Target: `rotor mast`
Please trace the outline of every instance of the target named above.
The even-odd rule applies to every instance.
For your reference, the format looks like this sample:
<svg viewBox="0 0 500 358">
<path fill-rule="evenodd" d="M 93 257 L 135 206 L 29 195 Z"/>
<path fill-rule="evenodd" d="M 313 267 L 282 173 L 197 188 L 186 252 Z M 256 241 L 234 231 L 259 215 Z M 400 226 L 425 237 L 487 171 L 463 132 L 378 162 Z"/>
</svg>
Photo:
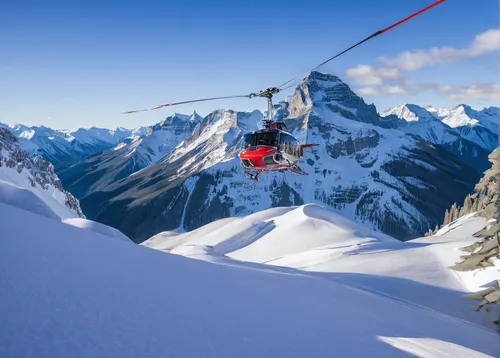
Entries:
<svg viewBox="0 0 500 358">
<path fill-rule="evenodd" d="M 273 104 L 272 99 L 274 94 L 276 94 L 280 92 L 280 88 L 276 87 L 272 87 L 267 89 L 259 91 L 258 93 L 251 93 L 249 96 L 250 98 L 257 97 L 267 98 L 268 110 L 267 120 L 265 120 L 265 125 L 267 125 L 271 123 L 273 118 Z"/>
</svg>

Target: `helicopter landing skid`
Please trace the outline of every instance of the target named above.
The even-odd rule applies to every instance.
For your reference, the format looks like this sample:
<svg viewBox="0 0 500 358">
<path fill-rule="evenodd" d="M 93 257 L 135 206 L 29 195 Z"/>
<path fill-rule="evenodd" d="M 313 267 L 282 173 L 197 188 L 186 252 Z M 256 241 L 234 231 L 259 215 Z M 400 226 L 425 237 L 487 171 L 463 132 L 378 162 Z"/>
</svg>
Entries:
<svg viewBox="0 0 500 358">
<path fill-rule="evenodd" d="M 307 176 L 309 174 L 305 172 L 299 167 L 300 166 L 295 165 L 289 168 L 290 171 L 294 173 Z"/>
<path fill-rule="evenodd" d="M 248 179 L 256 181 L 259 181 L 258 177 L 260 173 L 261 172 L 252 172 L 245 170 L 244 175 L 245 178 Z"/>
</svg>

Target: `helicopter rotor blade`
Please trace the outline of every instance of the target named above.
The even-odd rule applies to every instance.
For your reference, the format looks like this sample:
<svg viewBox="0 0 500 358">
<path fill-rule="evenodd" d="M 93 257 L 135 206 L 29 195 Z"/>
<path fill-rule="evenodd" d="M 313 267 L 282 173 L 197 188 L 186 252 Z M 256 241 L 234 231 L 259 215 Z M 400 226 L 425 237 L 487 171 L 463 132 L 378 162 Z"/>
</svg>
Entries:
<svg viewBox="0 0 500 358">
<path fill-rule="evenodd" d="M 418 11 L 391 25 L 381 30 L 377 31 L 369 36 L 348 48 L 337 54 L 331 57 L 318 65 L 309 71 L 310 72 L 315 70 L 336 58 L 369 40 L 382 34 L 392 29 L 409 20 L 434 7 L 446 1 L 447 0 L 437 0 L 437 1 Z M 301 75 L 293 78 L 276 87 L 278 87 L 281 90 L 282 87 L 303 76 Z"/>
<path fill-rule="evenodd" d="M 229 96 L 215 97 L 199 99 L 185 101 L 179 102 L 167 103 L 151 108 L 147 109 L 133 110 L 123 112 L 122 114 L 128 114 L 140 112 L 156 110 L 161 108 L 178 105 L 197 102 L 216 100 L 224 99 L 239 98 L 251 98 L 251 95 L 232 95 L 234 96 Z"/>
</svg>

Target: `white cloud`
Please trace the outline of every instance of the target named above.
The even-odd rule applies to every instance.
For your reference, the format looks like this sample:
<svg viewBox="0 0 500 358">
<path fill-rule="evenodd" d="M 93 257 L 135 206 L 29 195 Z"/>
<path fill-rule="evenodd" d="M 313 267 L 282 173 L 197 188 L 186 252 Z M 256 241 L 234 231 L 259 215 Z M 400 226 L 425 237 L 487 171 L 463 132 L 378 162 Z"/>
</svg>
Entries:
<svg viewBox="0 0 500 358">
<path fill-rule="evenodd" d="M 479 56 L 487 53 L 496 51 L 500 51 L 500 29 L 493 29 L 485 32 L 476 36 L 470 48 L 470 52 L 471 56 Z"/>
<path fill-rule="evenodd" d="M 369 85 L 378 85 L 382 84 L 386 80 L 396 80 L 400 78 L 400 70 L 393 68 L 376 68 L 372 66 L 368 65 L 358 65 L 357 67 L 351 68 L 347 70 L 347 77 L 351 78 L 355 81 L 362 84 Z"/>
<path fill-rule="evenodd" d="M 383 57 L 377 59 L 385 65 L 401 71 L 415 71 L 425 67 L 442 65 L 454 62 L 464 58 L 481 56 L 494 51 L 500 51 L 500 29 L 492 29 L 476 36 L 469 46 L 465 48 L 443 47 L 434 47 L 427 50 L 420 50 L 406 51 L 392 58 Z"/>
<path fill-rule="evenodd" d="M 473 84 L 465 86 L 444 85 L 429 83 L 416 83 L 404 82 L 397 85 L 368 86 L 361 88 L 356 91 L 358 95 L 365 96 L 379 96 L 402 95 L 409 95 L 428 90 L 438 92 L 451 100 L 458 101 L 487 100 L 500 100 L 500 84 L 492 83 Z"/>
<path fill-rule="evenodd" d="M 453 86 L 449 85 L 439 86 L 436 87 L 436 91 L 440 93 L 445 94 L 447 98 L 458 101 L 467 100 L 475 100 L 479 99 L 492 100 L 500 100 L 500 84 L 475 84 L 467 86 Z"/>
<path fill-rule="evenodd" d="M 476 57 L 500 50 L 500 29 L 491 29 L 476 36 L 467 47 L 459 48 L 446 46 L 442 47 L 435 47 L 425 50 L 405 51 L 394 57 L 381 57 L 377 59 L 382 63 L 381 67 L 363 64 L 346 70 L 346 75 L 352 80 L 365 86 L 356 91 L 359 95 L 370 96 L 410 95 L 430 90 L 445 96 L 449 99 L 458 101 L 475 100 L 500 100 L 500 84 L 487 83 L 462 86 L 442 85 L 434 83 L 416 83 L 403 76 L 403 72 L 416 71 L 425 67 L 444 65 L 466 58 Z"/>
<path fill-rule="evenodd" d="M 403 87 L 398 85 L 388 85 L 384 86 L 377 86 L 367 87 L 361 88 L 356 91 L 358 95 L 365 96 L 370 96 L 393 95 L 397 95 L 408 94 L 408 90 Z"/>
</svg>

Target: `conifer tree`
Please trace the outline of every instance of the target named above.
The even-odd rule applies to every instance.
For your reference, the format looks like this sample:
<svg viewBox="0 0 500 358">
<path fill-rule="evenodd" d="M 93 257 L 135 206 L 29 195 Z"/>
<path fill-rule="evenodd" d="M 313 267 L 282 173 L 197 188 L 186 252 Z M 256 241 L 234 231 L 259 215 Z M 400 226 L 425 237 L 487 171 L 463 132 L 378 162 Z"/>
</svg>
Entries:
<svg viewBox="0 0 500 358">
<path fill-rule="evenodd" d="M 443 222 L 443 226 L 448 225 L 450 222 L 450 213 L 448 209 L 446 209 L 444 218 Z"/>
<path fill-rule="evenodd" d="M 465 198 L 463 207 L 461 211 L 461 216 L 471 213 L 473 204 L 472 199 L 470 194 Z"/>
<path fill-rule="evenodd" d="M 458 208 L 456 203 L 454 203 L 451 208 L 450 211 L 450 223 L 458 219 L 459 215 Z"/>
<path fill-rule="evenodd" d="M 471 212 L 478 212 L 480 208 L 480 201 L 479 197 L 478 197 L 473 200 L 473 204 L 471 210 Z"/>
</svg>

